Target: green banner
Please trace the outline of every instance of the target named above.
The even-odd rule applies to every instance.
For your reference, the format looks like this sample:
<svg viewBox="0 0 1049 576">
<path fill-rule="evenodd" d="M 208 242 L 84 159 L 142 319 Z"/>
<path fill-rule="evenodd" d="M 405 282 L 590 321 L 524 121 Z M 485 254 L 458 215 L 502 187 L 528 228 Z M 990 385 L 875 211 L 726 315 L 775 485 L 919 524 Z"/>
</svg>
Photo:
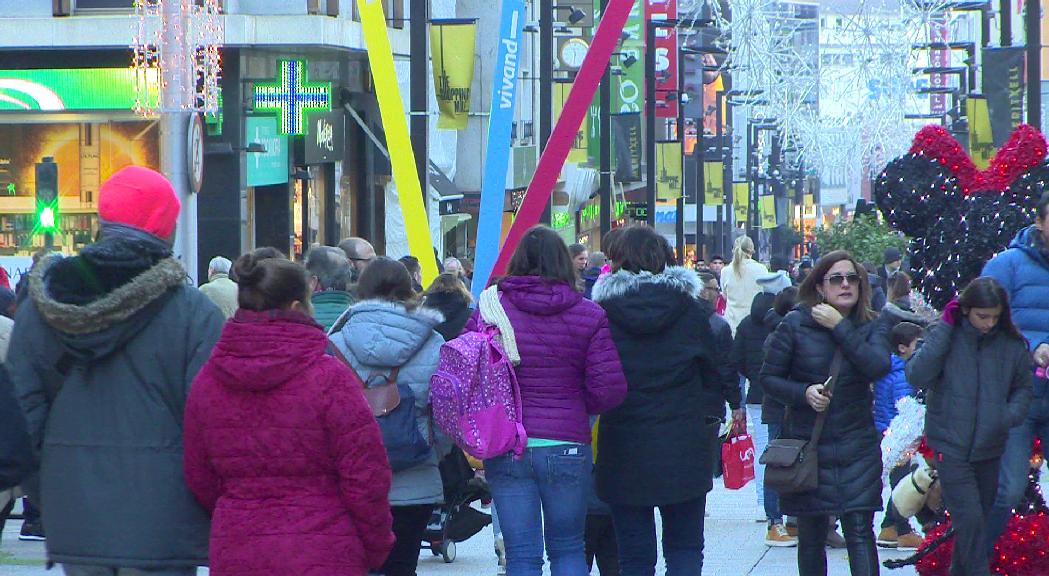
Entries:
<svg viewBox="0 0 1049 576">
<path fill-rule="evenodd" d="M 136 72 L 129 68 L 99 68 L 95 69 L 54 69 L 0 70 L 0 111 L 72 111 L 95 110 L 134 110 L 136 103 Z M 147 76 L 147 81 L 154 84 L 158 82 L 157 72 Z"/>
<path fill-rule="evenodd" d="M 247 187 L 287 183 L 289 179 L 289 169 L 288 136 L 279 134 L 277 117 L 272 116 L 262 117 L 245 117 L 245 142 L 249 144 L 262 144 L 267 152 L 246 154 L 247 169 L 246 173 Z"/>
</svg>

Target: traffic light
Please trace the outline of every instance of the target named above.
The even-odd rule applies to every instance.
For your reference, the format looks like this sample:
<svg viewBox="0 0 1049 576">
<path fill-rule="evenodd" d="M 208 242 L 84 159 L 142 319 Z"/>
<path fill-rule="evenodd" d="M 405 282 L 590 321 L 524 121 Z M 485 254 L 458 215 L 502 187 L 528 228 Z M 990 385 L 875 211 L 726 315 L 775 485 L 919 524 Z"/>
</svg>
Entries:
<svg viewBox="0 0 1049 576">
<path fill-rule="evenodd" d="M 52 234 L 58 230 L 58 174 L 57 165 L 52 157 L 44 157 L 41 162 L 36 164 L 36 190 L 35 231 L 39 233 Z"/>
</svg>

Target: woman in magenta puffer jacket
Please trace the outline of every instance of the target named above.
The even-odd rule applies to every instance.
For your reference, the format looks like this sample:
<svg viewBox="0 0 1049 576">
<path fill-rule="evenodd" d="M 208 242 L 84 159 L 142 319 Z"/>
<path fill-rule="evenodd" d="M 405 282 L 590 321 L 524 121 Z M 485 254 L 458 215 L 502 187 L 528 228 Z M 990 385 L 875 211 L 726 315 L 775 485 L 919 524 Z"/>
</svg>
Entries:
<svg viewBox="0 0 1049 576">
<path fill-rule="evenodd" d="M 363 396 L 360 383 L 345 365 L 324 353 L 329 343 L 322 328 L 311 319 L 306 269 L 290 261 L 247 254 L 236 263 L 240 308 L 226 325 L 212 355 L 195 380 L 185 410 L 185 477 L 191 490 L 212 515 L 209 562 L 212 576 L 273 574 L 323 576 L 363 575 L 382 565 L 393 544 L 388 494 L 392 478 L 378 426 Z"/>
<path fill-rule="evenodd" d="M 529 437 L 528 450 L 520 461 L 509 454 L 485 461 L 485 470 L 503 531 L 508 576 L 537 576 L 543 572 L 543 542 L 534 535 L 543 533 L 553 576 L 572 576 L 588 574 L 584 551 L 584 531 L 592 467 L 590 416 L 602 413 L 619 405 L 626 396 L 627 385 L 616 347 L 611 337 L 605 312 L 575 289 L 575 272 L 565 242 L 550 228 L 537 227 L 526 233 L 508 266 L 508 276 L 499 283 L 500 300 L 515 333 L 520 362 L 515 369 L 523 403 L 523 423 Z"/>
</svg>

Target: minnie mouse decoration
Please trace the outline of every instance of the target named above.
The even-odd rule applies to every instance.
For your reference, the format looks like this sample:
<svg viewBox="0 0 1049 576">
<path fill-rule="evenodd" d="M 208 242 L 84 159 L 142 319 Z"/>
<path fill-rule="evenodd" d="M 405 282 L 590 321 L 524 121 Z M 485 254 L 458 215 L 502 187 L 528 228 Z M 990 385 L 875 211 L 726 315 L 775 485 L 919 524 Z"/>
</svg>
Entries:
<svg viewBox="0 0 1049 576">
<path fill-rule="evenodd" d="M 1029 125 L 1020 125 L 984 171 L 978 169 L 963 148 L 942 126 L 924 127 L 915 137 L 910 153 L 893 161 L 879 176 L 875 185 L 875 201 L 890 225 L 911 238 L 910 248 L 913 283 L 936 309 L 942 309 L 969 282 L 979 276 L 986 262 L 1005 248 L 1018 232 L 1033 222 L 1038 201 L 1049 182 L 1049 166 L 1046 162 L 1047 144 L 1041 133 Z"/>
</svg>

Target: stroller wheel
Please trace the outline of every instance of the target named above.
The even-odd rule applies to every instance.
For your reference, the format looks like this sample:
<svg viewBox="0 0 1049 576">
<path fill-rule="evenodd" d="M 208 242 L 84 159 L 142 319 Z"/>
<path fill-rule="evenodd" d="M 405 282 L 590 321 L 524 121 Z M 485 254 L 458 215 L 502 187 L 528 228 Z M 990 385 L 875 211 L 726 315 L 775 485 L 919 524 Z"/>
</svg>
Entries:
<svg viewBox="0 0 1049 576">
<path fill-rule="evenodd" d="M 455 542 L 450 540 L 446 540 L 442 545 L 441 555 L 442 555 L 444 563 L 453 563 L 456 558 L 456 546 Z"/>
</svg>

